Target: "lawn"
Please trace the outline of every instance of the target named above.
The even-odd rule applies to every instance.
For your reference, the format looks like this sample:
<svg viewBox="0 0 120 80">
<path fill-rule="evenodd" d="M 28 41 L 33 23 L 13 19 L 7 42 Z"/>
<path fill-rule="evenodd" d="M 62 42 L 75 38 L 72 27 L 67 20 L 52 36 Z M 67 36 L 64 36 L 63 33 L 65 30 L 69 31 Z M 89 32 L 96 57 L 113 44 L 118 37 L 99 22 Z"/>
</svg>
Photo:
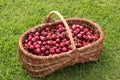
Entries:
<svg viewBox="0 0 120 80">
<path fill-rule="evenodd" d="M 120 78 L 120 1 L 118 0 L 0 0 L 0 80 L 36 80 L 36 79 L 30 77 L 26 74 L 22 68 L 18 58 L 18 54 L 17 50 L 18 44 L 18 40 L 21 34 L 25 32 L 27 30 L 37 25 L 42 23 L 42 22 L 46 16 L 50 11 L 55 10 L 59 11 L 66 18 L 74 17 L 81 18 L 86 18 L 91 20 L 99 24 L 104 32 L 105 36 L 104 45 L 103 44 L 103 49 L 100 56 L 99 61 L 82 64 L 77 64 L 73 66 L 67 67 L 58 71 L 57 71 L 50 75 L 37 80 L 119 80 Z"/>
</svg>

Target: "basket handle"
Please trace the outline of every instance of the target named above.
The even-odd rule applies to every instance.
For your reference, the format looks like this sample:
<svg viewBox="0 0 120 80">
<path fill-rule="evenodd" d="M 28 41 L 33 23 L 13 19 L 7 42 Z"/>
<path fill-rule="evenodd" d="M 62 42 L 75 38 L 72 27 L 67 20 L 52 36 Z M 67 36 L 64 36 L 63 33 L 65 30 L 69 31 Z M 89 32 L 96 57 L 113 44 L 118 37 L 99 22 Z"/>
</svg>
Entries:
<svg viewBox="0 0 120 80">
<path fill-rule="evenodd" d="M 73 40 L 72 34 L 68 25 L 66 21 L 60 13 L 56 11 L 51 11 L 47 16 L 43 22 L 49 22 L 54 21 L 51 17 L 51 15 L 56 14 L 62 21 L 67 31 L 68 35 L 69 36 L 72 47 L 74 50 L 76 48 Z"/>
</svg>

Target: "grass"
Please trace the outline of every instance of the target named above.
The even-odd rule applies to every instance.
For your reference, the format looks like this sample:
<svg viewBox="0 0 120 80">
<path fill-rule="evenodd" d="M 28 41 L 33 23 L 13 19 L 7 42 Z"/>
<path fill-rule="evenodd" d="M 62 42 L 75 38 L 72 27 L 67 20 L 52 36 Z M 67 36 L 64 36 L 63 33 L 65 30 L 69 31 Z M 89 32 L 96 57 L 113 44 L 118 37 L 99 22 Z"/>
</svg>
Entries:
<svg viewBox="0 0 120 80">
<path fill-rule="evenodd" d="M 30 28 L 39 24 L 44 20 L 46 15 L 52 10 L 56 10 L 63 14 L 65 18 L 75 17 L 80 18 L 85 18 L 90 19 L 100 25 L 104 32 L 105 36 L 104 44 L 102 52 L 100 56 L 99 61 L 82 64 L 77 64 L 73 66 L 67 67 L 61 70 L 57 71 L 50 75 L 37 80 L 119 80 L 120 78 L 120 1 L 118 0 L 67 0 L 18 0 L 0 0 L 0 80 L 36 80 L 36 79 L 30 77 L 25 73 L 20 64 L 18 57 L 17 49 L 18 45 L 18 40 L 21 34 L 23 33 Z"/>
</svg>

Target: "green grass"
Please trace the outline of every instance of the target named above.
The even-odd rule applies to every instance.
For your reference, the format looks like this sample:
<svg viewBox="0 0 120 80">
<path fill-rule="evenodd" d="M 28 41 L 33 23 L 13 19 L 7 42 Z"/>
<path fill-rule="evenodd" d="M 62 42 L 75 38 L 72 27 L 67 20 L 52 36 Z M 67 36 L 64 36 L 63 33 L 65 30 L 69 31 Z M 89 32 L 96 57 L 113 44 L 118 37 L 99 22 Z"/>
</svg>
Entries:
<svg viewBox="0 0 120 80">
<path fill-rule="evenodd" d="M 105 35 L 105 37 L 103 49 L 99 59 L 99 61 L 82 64 L 77 64 L 73 66 L 67 67 L 61 70 L 57 71 L 50 75 L 43 78 L 37 80 L 118 80 L 120 79 L 120 1 L 118 0 L 0 0 L 0 80 L 36 80 L 36 79 L 30 77 L 25 73 L 20 64 L 18 57 L 17 46 L 18 48 L 18 40 L 21 34 L 25 32 L 27 30 L 41 23 L 45 18 L 48 13 L 53 10 L 56 10 L 63 14 L 65 18 L 75 17 L 80 18 L 86 18 L 91 20 L 99 24 L 103 30 Z"/>
</svg>

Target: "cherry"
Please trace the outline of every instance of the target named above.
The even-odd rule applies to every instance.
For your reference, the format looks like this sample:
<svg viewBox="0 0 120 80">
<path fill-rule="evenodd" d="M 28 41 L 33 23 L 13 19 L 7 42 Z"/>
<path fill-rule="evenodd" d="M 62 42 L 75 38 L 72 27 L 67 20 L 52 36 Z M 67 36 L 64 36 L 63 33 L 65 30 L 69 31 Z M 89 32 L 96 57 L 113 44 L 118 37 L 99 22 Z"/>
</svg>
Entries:
<svg viewBox="0 0 120 80">
<path fill-rule="evenodd" d="M 86 28 L 84 30 L 85 33 L 89 32 L 89 30 L 90 29 Z"/>
<path fill-rule="evenodd" d="M 80 28 L 80 25 L 78 24 L 75 26 L 78 28 Z"/>
<path fill-rule="evenodd" d="M 26 38 L 25 43 L 28 43 L 28 40 Z"/>
<path fill-rule="evenodd" d="M 60 24 L 55 27 L 58 28 L 64 27 Z"/>
<path fill-rule="evenodd" d="M 89 36 L 87 36 L 89 40 L 92 40 L 93 38 L 94 37 L 87 35 Z"/>
<path fill-rule="evenodd" d="M 84 30 L 84 26 L 80 26 L 80 30 Z"/>
<path fill-rule="evenodd" d="M 27 44 L 23 44 L 24 47 L 29 48 L 29 45 Z"/>
<path fill-rule="evenodd" d="M 41 45 L 37 44 L 36 43 L 35 48 L 40 48 L 40 46 Z"/>
<path fill-rule="evenodd" d="M 39 45 L 43 43 L 41 41 L 37 41 L 37 42 Z"/>
<path fill-rule="evenodd" d="M 42 31 L 42 35 L 45 36 L 47 36 L 48 33 L 44 31 Z"/>
<path fill-rule="evenodd" d="M 35 36 L 40 36 L 40 34 L 41 33 L 37 32 L 36 31 Z"/>
<path fill-rule="evenodd" d="M 80 29 L 78 28 L 76 30 L 78 34 L 80 31 Z"/>
<path fill-rule="evenodd" d="M 69 45 L 68 48 L 70 51 L 72 49 L 71 45 Z"/>
<path fill-rule="evenodd" d="M 77 26 L 76 25 L 72 25 L 72 29 L 75 30 L 77 29 Z"/>
<path fill-rule="evenodd" d="M 50 37 L 54 40 L 56 39 L 56 35 L 54 34 Z"/>
<path fill-rule="evenodd" d="M 60 45 L 62 47 L 66 46 L 65 45 L 64 42 L 61 42 Z"/>
<path fill-rule="evenodd" d="M 54 45 L 57 47 L 59 47 L 59 44 Z"/>
<path fill-rule="evenodd" d="M 50 31 L 50 28 L 46 27 L 45 29 L 46 31 Z"/>
<path fill-rule="evenodd" d="M 79 48 L 83 46 L 81 43 L 77 43 L 76 48 Z"/>
<path fill-rule="evenodd" d="M 35 47 L 34 45 L 30 45 L 30 49 L 32 50 L 36 48 Z"/>
<path fill-rule="evenodd" d="M 44 38 L 46 37 L 41 36 L 40 35 L 40 40 L 43 41 L 47 40 Z"/>
<path fill-rule="evenodd" d="M 39 38 L 39 36 L 35 36 L 34 38 L 38 40 Z"/>
<path fill-rule="evenodd" d="M 63 52 L 66 52 L 67 50 L 66 46 L 65 48 L 64 46 L 62 49 Z"/>
<path fill-rule="evenodd" d="M 60 53 L 60 49 L 56 49 L 56 53 L 59 54 Z"/>
<path fill-rule="evenodd" d="M 34 33 L 36 32 L 36 29 L 32 29 L 31 32 Z"/>
<path fill-rule="evenodd" d="M 87 45 L 87 42 L 85 41 L 81 42 L 83 43 L 83 46 Z"/>
<path fill-rule="evenodd" d="M 51 55 L 52 54 L 55 52 L 54 48 L 51 48 L 50 51 Z"/>
<path fill-rule="evenodd" d="M 82 38 L 82 34 L 78 34 L 77 36 L 78 38 Z"/>
<path fill-rule="evenodd" d="M 30 42 L 32 38 L 32 36 L 29 36 L 28 39 Z"/>
<path fill-rule="evenodd" d="M 47 41 L 48 46 L 49 45 L 52 45 L 54 43 L 51 41 Z"/>
<path fill-rule="evenodd" d="M 51 43 L 55 46 L 56 45 L 56 41 L 54 41 Z"/>
<path fill-rule="evenodd" d="M 48 56 L 50 53 L 47 49 L 45 52 L 45 56 Z"/>
<path fill-rule="evenodd" d="M 56 41 L 58 43 L 60 43 L 61 42 L 59 38 L 57 38 Z"/>
<path fill-rule="evenodd" d="M 42 52 L 46 51 L 46 49 L 47 48 L 43 47 L 41 49 Z"/>
<path fill-rule="evenodd" d="M 34 50 L 35 53 L 40 54 L 41 52 L 40 48 L 38 48 Z"/>
<path fill-rule="evenodd" d="M 65 44 L 66 46 L 70 45 L 70 41 L 66 41 Z"/>
<path fill-rule="evenodd" d="M 44 41 L 43 44 L 44 45 L 46 45 L 48 43 Z"/>
<path fill-rule="evenodd" d="M 63 34 L 59 34 L 58 38 L 59 37 L 61 39 L 65 38 L 64 37 L 64 35 Z"/>
<path fill-rule="evenodd" d="M 83 31 L 81 31 L 80 34 L 84 35 L 85 32 Z"/>
<path fill-rule="evenodd" d="M 32 38 L 31 40 L 32 42 L 36 42 L 36 38 Z"/>
<path fill-rule="evenodd" d="M 79 33 L 75 30 L 76 31 L 73 31 L 74 36 L 75 35 Z"/>
<path fill-rule="evenodd" d="M 26 44 L 31 45 L 33 43 L 30 41 Z"/>
</svg>

